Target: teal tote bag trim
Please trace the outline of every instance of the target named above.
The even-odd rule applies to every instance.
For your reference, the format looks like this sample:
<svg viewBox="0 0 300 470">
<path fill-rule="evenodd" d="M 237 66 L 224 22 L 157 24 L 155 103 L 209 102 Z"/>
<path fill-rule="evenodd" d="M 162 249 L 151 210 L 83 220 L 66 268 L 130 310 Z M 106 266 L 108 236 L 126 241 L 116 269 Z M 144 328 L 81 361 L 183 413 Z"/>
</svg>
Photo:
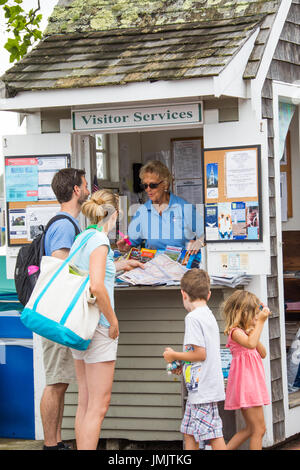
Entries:
<svg viewBox="0 0 300 470">
<path fill-rule="evenodd" d="M 71 302 L 69 306 L 63 315 L 60 322 L 58 322 L 62 325 L 64 325 L 73 309 L 76 304 L 76 303 L 84 290 L 89 280 L 89 276 L 87 276 L 84 280 Z"/>
<path fill-rule="evenodd" d="M 65 326 L 58 323 L 48 318 L 29 308 L 25 308 L 22 312 L 22 322 L 24 322 L 28 328 L 33 330 L 33 331 L 37 330 L 38 334 L 50 340 L 74 349 L 79 350 L 86 350 L 91 340 L 85 340 Z"/>
<path fill-rule="evenodd" d="M 46 285 L 37 298 L 33 306 L 33 310 L 35 311 L 39 302 L 45 293 L 48 288 L 56 278 L 59 274 L 69 262 L 88 240 L 93 236 L 94 236 L 94 232 L 86 235 L 80 244 L 77 248 L 64 262 Z"/>
</svg>

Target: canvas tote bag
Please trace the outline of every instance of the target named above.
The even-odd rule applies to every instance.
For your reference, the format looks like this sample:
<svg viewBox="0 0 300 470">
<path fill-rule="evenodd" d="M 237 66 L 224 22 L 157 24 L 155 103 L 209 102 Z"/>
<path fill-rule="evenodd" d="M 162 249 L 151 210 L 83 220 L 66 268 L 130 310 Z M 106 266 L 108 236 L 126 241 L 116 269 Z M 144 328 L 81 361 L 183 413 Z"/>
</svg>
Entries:
<svg viewBox="0 0 300 470">
<path fill-rule="evenodd" d="M 40 272 L 38 279 L 30 298 L 21 314 L 21 320 L 25 326 L 34 332 L 57 343 L 79 350 L 86 350 L 93 336 L 100 317 L 100 312 L 96 303 L 96 299 L 91 296 L 89 289 L 89 275 L 81 276 L 71 273 L 69 269 L 69 264 L 72 259 L 95 233 L 90 233 L 85 236 L 76 250 L 65 260 L 61 260 L 51 256 L 43 256 L 41 261 Z"/>
</svg>

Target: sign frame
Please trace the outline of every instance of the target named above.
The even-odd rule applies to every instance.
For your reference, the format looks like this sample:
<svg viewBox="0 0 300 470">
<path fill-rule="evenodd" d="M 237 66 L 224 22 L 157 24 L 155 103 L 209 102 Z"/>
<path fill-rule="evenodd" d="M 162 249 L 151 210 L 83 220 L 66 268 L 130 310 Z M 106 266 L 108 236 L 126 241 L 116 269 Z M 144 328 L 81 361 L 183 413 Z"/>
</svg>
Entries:
<svg viewBox="0 0 300 470">
<path fill-rule="evenodd" d="M 242 243 L 263 242 L 263 223 L 262 200 L 261 177 L 261 145 L 248 145 L 246 146 L 239 146 L 212 148 L 203 148 L 202 152 L 203 160 L 203 190 L 204 212 L 204 233 L 205 243 Z M 226 156 L 228 152 L 239 152 L 243 153 L 256 151 L 256 159 L 255 163 L 256 167 L 256 187 L 257 197 L 226 198 L 226 175 L 228 179 L 228 168 L 226 168 Z M 227 238 L 219 238 L 219 204 L 230 204 L 230 209 L 232 203 L 245 203 L 245 226 L 247 237 Z M 217 206 L 217 222 L 218 238 L 211 238 L 212 235 L 207 236 L 208 222 L 207 208 L 213 209 L 213 205 Z M 218 171 L 218 182 L 216 186 L 215 193 L 211 193 L 214 197 L 208 198 L 208 177 L 207 172 L 208 164 L 216 164 Z M 248 238 L 249 228 L 248 229 L 247 208 L 250 213 L 250 207 L 258 216 L 257 226 L 250 229 L 257 232 L 257 238 Z M 231 228 L 233 224 L 231 219 Z M 257 210 L 253 209 L 257 206 Z"/>
<path fill-rule="evenodd" d="M 203 101 L 192 102 L 130 107 L 85 109 L 72 111 L 72 117 L 73 131 L 78 132 L 88 132 L 93 131 L 100 132 L 133 129 L 147 129 L 170 126 L 181 127 L 199 124 L 203 124 Z M 80 125 L 79 120 L 80 118 L 85 120 L 85 126 Z"/>
</svg>

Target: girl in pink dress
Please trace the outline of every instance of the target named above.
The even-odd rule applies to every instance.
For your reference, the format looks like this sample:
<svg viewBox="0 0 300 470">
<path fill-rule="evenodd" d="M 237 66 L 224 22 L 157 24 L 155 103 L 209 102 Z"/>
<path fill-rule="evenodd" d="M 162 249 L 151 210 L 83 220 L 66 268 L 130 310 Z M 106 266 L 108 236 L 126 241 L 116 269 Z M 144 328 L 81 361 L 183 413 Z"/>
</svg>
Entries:
<svg viewBox="0 0 300 470">
<path fill-rule="evenodd" d="M 258 298 L 253 294 L 247 291 L 237 290 L 224 302 L 225 332 L 228 336 L 228 342 L 226 346 L 230 348 L 232 358 L 226 391 L 225 410 L 241 409 L 242 414 L 245 421 L 245 428 L 236 433 L 227 444 L 227 450 L 237 449 L 245 440 L 250 439 L 250 450 L 262 450 L 262 439 L 265 432 L 265 423 L 263 409 L 263 405 L 268 405 L 270 401 L 265 379 L 265 375 L 262 360 L 266 355 L 266 350 L 259 340 L 264 324 L 270 313 L 268 307 L 262 305 Z"/>
</svg>

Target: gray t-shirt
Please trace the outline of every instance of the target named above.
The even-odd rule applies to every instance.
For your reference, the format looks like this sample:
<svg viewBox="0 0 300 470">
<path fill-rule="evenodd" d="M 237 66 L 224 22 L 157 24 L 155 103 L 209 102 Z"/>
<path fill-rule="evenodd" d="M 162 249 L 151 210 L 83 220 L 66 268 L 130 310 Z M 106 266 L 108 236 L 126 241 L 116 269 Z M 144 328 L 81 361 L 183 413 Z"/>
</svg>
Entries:
<svg viewBox="0 0 300 470">
<path fill-rule="evenodd" d="M 187 314 L 185 318 L 185 331 L 183 349 L 185 351 L 191 350 L 193 345 L 206 348 L 206 359 L 201 362 L 197 362 L 189 364 L 184 364 L 183 370 L 183 374 L 188 394 L 188 399 L 191 404 L 211 403 L 225 400 L 224 384 L 221 361 L 220 348 L 220 335 L 217 321 L 208 306 L 199 307 Z"/>
</svg>

